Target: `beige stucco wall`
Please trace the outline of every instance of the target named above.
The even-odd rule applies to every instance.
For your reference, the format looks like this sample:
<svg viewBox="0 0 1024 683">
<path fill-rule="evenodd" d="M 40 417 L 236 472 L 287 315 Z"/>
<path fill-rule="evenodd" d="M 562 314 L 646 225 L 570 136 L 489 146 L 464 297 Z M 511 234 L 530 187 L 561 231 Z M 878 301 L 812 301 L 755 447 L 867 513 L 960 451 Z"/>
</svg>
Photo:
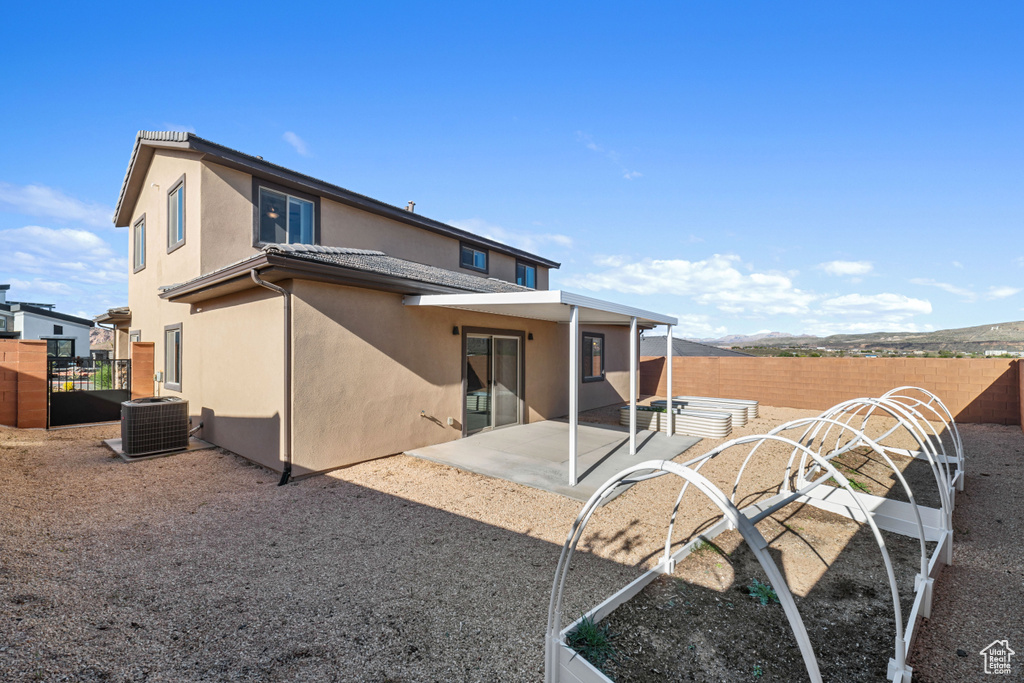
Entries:
<svg viewBox="0 0 1024 683">
<path fill-rule="evenodd" d="M 451 334 L 453 326 L 532 332 L 534 339 L 525 342 L 525 422 L 564 416 L 568 409 L 568 330 L 567 325 L 447 309 L 403 306 L 400 295 L 302 281 L 294 283 L 295 301 L 294 317 L 295 331 L 294 463 L 296 475 L 328 469 L 462 437 L 462 335 Z M 580 385 L 581 410 L 626 400 L 628 393 L 628 328 L 587 327 L 583 329 L 605 332 L 608 351 L 607 381 Z M 447 426 L 449 416 L 456 424 Z"/>
<path fill-rule="evenodd" d="M 200 267 L 200 231 L 201 165 L 196 154 L 158 149 L 149 168 L 129 227 L 129 270 L 134 247 L 134 225 L 142 215 L 146 215 L 146 267 L 138 272 L 129 274 L 129 307 L 132 313 L 131 330 L 141 331 L 141 341 L 155 343 L 155 367 L 158 372 L 164 370 L 164 326 L 186 321 L 189 314 L 187 305 L 170 303 L 159 298 L 160 286 L 188 281 L 202 274 Z M 171 253 L 167 254 L 167 192 L 183 174 L 185 178 L 185 244 Z M 176 394 L 159 385 L 153 389 L 162 394 Z M 191 353 L 186 346 L 183 353 Z"/>
<path fill-rule="evenodd" d="M 460 244 L 458 240 L 394 221 L 327 199 L 321 199 L 321 245 L 379 250 L 396 257 L 461 272 L 469 275 L 515 281 L 515 258 L 492 250 L 489 254 L 489 272 L 485 274 L 459 267 Z M 252 176 L 211 162 L 203 162 L 201 206 L 203 219 L 203 233 L 201 251 L 201 271 L 207 273 L 258 253 L 252 242 L 253 220 Z M 537 266 L 538 289 L 546 289 L 548 285 L 548 268 Z"/>
</svg>

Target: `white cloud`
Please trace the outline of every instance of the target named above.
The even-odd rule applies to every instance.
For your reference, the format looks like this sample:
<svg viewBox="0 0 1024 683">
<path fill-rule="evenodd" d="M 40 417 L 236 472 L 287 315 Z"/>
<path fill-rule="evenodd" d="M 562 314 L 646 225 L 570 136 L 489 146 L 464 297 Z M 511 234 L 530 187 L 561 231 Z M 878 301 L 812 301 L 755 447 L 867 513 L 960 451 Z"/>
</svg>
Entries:
<svg viewBox="0 0 1024 683">
<path fill-rule="evenodd" d="M 576 138 L 587 149 L 604 156 L 609 160 L 620 167 L 624 179 L 631 180 L 644 176 L 641 172 L 625 168 L 620 161 L 620 155 L 616 151 L 605 148 L 594 141 L 591 135 L 582 131 L 576 131 Z"/>
<path fill-rule="evenodd" d="M 952 261 L 951 264 L 954 267 L 961 270 L 965 268 L 964 267 L 962 263 L 958 261 Z"/>
<path fill-rule="evenodd" d="M 854 293 L 831 298 L 823 301 L 817 306 L 818 310 L 827 315 L 872 317 L 872 324 L 877 325 L 879 319 L 891 319 L 895 316 L 909 316 L 932 313 L 932 307 L 929 301 L 892 293 L 886 293 L 871 295 L 866 295 Z"/>
<path fill-rule="evenodd" d="M 817 267 L 830 275 L 837 276 L 860 276 L 869 274 L 873 269 L 873 264 L 868 261 L 848 261 L 837 260 L 819 264 Z"/>
<path fill-rule="evenodd" d="M 126 281 L 128 266 L 126 258 L 118 257 L 108 242 L 95 233 L 86 230 L 66 228 L 51 228 L 39 226 L 26 226 L 21 228 L 0 230 L 0 252 L 13 255 L 6 265 L 12 274 L 32 277 L 33 288 L 43 292 L 63 293 L 46 284 L 55 280 L 65 283 L 95 284 L 122 283 Z"/>
<path fill-rule="evenodd" d="M 94 226 L 112 227 L 113 209 L 97 203 L 84 202 L 69 196 L 56 189 L 41 185 L 16 185 L 0 182 L 0 205 L 22 214 L 57 219 L 61 221 L 76 222 Z"/>
<path fill-rule="evenodd" d="M 534 253 L 548 246 L 553 245 L 565 248 L 570 248 L 574 245 L 572 239 L 566 235 L 554 233 L 535 233 L 523 231 L 513 231 L 477 218 L 450 221 L 451 225 L 487 238 Z"/>
<path fill-rule="evenodd" d="M 1000 299 L 1009 297 L 1019 293 L 1022 289 L 1008 286 L 994 286 L 989 288 L 989 290 L 986 295 L 986 298 L 991 299 Z"/>
<path fill-rule="evenodd" d="M 716 338 L 724 336 L 729 333 L 727 327 L 723 325 L 717 325 L 712 322 L 710 316 L 697 314 L 671 314 L 678 319 L 678 324 L 673 327 L 673 337 L 691 339 Z"/>
<path fill-rule="evenodd" d="M 282 136 L 284 140 L 294 148 L 296 152 L 302 156 L 311 156 L 307 145 L 305 141 L 301 139 L 298 135 L 291 131 L 286 131 Z"/>
<path fill-rule="evenodd" d="M 909 281 L 917 285 L 935 287 L 953 295 L 961 297 L 968 302 L 972 302 L 976 300 L 977 296 L 974 291 L 947 283 L 937 281 L 932 279 L 924 278 L 914 278 Z"/>
<path fill-rule="evenodd" d="M 744 265 L 737 255 L 716 255 L 698 262 L 679 259 L 646 259 L 631 262 L 623 257 L 603 257 L 596 263 L 605 270 L 570 277 L 565 280 L 567 285 L 594 291 L 608 290 L 636 294 L 664 294 L 688 297 L 699 304 L 715 306 L 724 313 L 753 315 L 804 314 L 817 295 L 797 289 L 790 278 L 782 274 L 770 272 L 750 272 L 745 274 L 738 269 Z"/>
</svg>

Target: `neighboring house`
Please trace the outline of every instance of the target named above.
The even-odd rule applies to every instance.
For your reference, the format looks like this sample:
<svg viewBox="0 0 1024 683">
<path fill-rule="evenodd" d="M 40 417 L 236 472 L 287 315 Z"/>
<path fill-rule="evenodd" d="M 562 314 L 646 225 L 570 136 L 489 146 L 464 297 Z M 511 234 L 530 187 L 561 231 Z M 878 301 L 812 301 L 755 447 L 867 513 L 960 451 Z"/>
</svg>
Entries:
<svg viewBox="0 0 1024 683">
<path fill-rule="evenodd" d="M 673 338 L 673 356 L 731 356 L 750 357 L 750 354 L 744 353 L 729 349 L 724 349 L 679 338 Z M 640 342 L 640 355 L 646 357 L 662 357 L 666 355 L 667 349 L 667 337 L 663 336 L 644 336 Z"/>
<path fill-rule="evenodd" d="M 91 320 L 56 312 L 54 304 L 47 304 L 10 301 L 6 298 L 11 285 L 3 284 L 0 288 L 0 338 L 31 340 L 45 340 L 47 344 L 47 355 L 53 357 L 90 357 L 90 329 L 94 326 Z"/>
<path fill-rule="evenodd" d="M 203 422 L 203 438 L 269 467 L 301 476 L 466 436 L 482 430 L 565 416 L 574 400 L 580 411 L 628 400 L 630 330 L 675 323 L 675 319 L 548 288 L 549 272 L 557 262 L 425 217 L 355 193 L 184 132 L 139 132 L 116 208 L 115 225 L 129 228 L 129 308 L 113 310 L 98 319 L 116 327 L 115 356 L 124 356 L 124 339 L 154 343 L 158 393 L 187 398 L 191 414 Z M 579 367 L 578 379 L 569 382 L 569 367 Z"/>
</svg>

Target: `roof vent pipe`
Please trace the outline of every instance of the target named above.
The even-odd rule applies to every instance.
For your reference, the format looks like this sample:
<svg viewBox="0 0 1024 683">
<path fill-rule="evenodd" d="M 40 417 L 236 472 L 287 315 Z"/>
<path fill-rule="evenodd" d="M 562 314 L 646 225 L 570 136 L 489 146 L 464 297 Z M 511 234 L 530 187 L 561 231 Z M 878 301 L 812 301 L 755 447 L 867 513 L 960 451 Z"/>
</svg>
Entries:
<svg viewBox="0 0 1024 683">
<path fill-rule="evenodd" d="M 406 208 L 407 211 L 414 213 L 415 211 L 415 202 L 410 200 L 405 208 Z"/>
<path fill-rule="evenodd" d="M 290 293 L 282 287 L 260 280 L 257 269 L 251 269 L 250 274 L 255 284 L 278 293 L 284 298 L 284 333 L 283 337 L 284 357 L 284 404 L 282 410 L 283 414 L 284 434 L 283 458 L 284 462 L 282 474 L 278 486 L 282 486 L 288 483 L 292 469 L 292 413 L 291 408 L 292 400 L 291 309 Z"/>
</svg>

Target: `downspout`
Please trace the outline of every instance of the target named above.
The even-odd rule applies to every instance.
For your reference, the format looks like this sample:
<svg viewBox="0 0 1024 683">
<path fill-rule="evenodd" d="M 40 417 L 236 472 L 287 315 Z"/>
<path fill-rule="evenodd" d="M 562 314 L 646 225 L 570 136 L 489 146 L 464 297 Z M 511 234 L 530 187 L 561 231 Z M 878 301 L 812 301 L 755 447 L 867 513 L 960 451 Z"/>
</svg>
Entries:
<svg viewBox="0 0 1024 683">
<path fill-rule="evenodd" d="M 288 483 L 292 469 L 292 454 L 291 450 L 292 436 L 291 408 L 292 398 L 291 317 L 291 301 L 289 292 L 280 286 L 263 281 L 259 278 L 257 269 L 252 269 L 250 273 L 253 282 L 257 285 L 271 290 L 281 295 L 284 301 L 284 336 L 283 340 L 284 354 L 284 395 L 283 418 L 285 436 L 283 449 L 284 463 L 282 475 L 278 485 L 282 486 Z"/>
</svg>

